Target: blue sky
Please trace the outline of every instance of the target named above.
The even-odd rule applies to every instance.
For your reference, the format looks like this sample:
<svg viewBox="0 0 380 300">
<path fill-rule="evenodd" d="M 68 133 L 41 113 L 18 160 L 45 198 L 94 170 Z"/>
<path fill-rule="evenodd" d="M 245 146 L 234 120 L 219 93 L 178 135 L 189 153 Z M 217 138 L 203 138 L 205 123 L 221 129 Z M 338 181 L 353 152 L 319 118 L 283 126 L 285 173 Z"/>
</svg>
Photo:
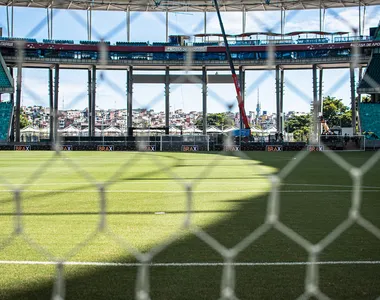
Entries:
<svg viewBox="0 0 380 300">
<path fill-rule="evenodd" d="M 285 71 L 284 111 L 309 111 L 312 94 L 312 70 Z M 87 72 L 78 70 L 62 70 L 60 84 L 60 108 L 77 108 L 82 109 L 87 106 Z M 164 13 L 131 12 L 131 41 L 165 41 L 165 17 Z M 14 8 L 14 37 L 33 37 L 41 40 L 47 37 L 46 10 L 34 8 Z M 267 71 L 266 79 L 257 86 L 254 82 L 265 71 L 247 71 L 246 76 L 246 86 L 251 92 L 246 95 L 246 111 L 255 110 L 257 99 L 257 87 L 260 91 L 260 98 L 263 110 L 275 112 L 275 85 L 274 72 Z M 53 39 L 87 40 L 86 27 L 82 24 L 86 19 L 86 11 L 77 11 L 57 10 L 54 17 L 53 28 Z M 92 39 L 104 38 L 112 42 L 126 40 L 125 12 L 102 12 L 94 11 L 92 22 L 94 28 Z M 98 71 L 97 105 L 102 108 L 126 108 L 125 87 L 126 71 L 104 71 L 105 77 L 116 85 L 117 90 L 99 80 L 100 72 Z M 31 105 L 35 104 L 48 106 L 48 70 L 25 69 L 23 73 L 24 87 L 22 98 L 22 105 Z M 200 85 L 171 85 L 171 110 L 181 108 L 187 111 L 202 109 L 202 97 Z M 134 84 L 134 107 L 148 107 L 160 112 L 164 108 L 164 86 L 160 84 Z M 324 70 L 324 94 L 341 98 L 348 106 L 350 94 L 348 69 Z M 194 34 L 203 32 L 203 13 L 169 13 L 169 34 Z M 326 10 L 325 29 L 327 31 L 349 31 L 358 24 L 358 8 Z M 298 30 L 319 30 L 319 10 L 288 12 L 284 32 Z M 226 104 L 235 103 L 236 96 L 233 84 L 226 85 L 209 85 L 208 112 L 226 111 Z M 248 12 L 246 31 L 265 31 L 267 27 L 279 32 L 280 12 Z M 242 32 L 242 13 L 223 13 L 222 15 L 227 33 L 237 34 Z M 367 7 L 367 17 L 363 32 L 367 36 L 369 28 L 378 25 L 379 6 Z M 207 24 L 207 32 L 216 33 L 220 30 L 215 13 L 208 13 Z M 0 7 L 0 25 L 3 29 L 3 35 L 7 36 L 6 19 L 6 7 Z M 33 30 L 41 21 L 45 20 L 39 30 Z M 342 17 L 345 21 L 338 20 L 336 14 Z M 293 90 L 290 86 L 296 86 L 298 90 Z M 232 110 L 237 111 L 236 104 Z M 35 96 L 31 96 L 31 90 Z"/>
</svg>

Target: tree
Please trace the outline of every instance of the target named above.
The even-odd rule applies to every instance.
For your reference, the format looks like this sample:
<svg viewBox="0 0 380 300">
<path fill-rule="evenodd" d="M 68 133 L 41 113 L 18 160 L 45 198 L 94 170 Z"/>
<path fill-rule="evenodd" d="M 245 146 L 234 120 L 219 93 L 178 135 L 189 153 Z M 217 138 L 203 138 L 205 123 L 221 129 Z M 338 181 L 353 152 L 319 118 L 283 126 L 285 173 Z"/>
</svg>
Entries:
<svg viewBox="0 0 380 300">
<path fill-rule="evenodd" d="M 352 112 L 348 107 L 344 105 L 342 99 L 338 99 L 334 97 L 327 96 L 323 100 L 323 117 L 327 122 L 329 127 L 336 126 L 347 127 L 351 127 Z"/>
<path fill-rule="evenodd" d="M 20 129 L 22 129 L 28 126 L 29 124 L 30 126 L 30 123 L 27 117 L 23 114 L 21 114 L 20 117 Z"/>
<path fill-rule="evenodd" d="M 234 121 L 230 118 L 229 117 L 227 113 L 212 113 L 207 115 L 207 126 L 215 126 L 220 128 L 228 126 L 232 126 L 234 125 Z M 202 130 L 203 128 L 203 117 L 199 117 L 195 122 L 195 125 Z"/>
<path fill-rule="evenodd" d="M 336 126 L 347 127 L 351 127 L 352 111 L 348 107 L 344 105 L 342 99 L 338 99 L 334 97 L 326 96 L 323 101 L 323 116 L 324 120 L 326 120 L 329 127 Z M 303 136 L 307 136 L 310 132 L 312 122 L 312 118 L 313 112 L 310 113 L 312 114 L 308 114 L 299 116 L 294 116 L 288 119 L 285 123 L 285 130 L 289 133 L 293 133 L 295 139 L 298 140 Z"/>
<path fill-rule="evenodd" d="M 302 137 L 306 136 L 309 134 L 311 125 L 311 115 L 309 114 L 304 114 L 306 115 L 293 116 L 286 121 L 285 124 L 285 131 L 288 133 L 293 133 L 295 139 L 298 140 L 302 140 Z"/>
</svg>

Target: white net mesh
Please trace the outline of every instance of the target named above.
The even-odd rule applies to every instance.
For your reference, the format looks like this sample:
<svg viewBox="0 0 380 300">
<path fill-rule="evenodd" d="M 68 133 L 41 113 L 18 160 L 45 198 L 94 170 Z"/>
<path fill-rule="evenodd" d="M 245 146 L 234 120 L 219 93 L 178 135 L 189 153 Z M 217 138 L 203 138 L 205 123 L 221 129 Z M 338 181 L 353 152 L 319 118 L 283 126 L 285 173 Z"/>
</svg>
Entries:
<svg viewBox="0 0 380 300">
<path fill-rule="evenodd" d="M 248 299 L 286 299 L 299 291 L 301 277 L 304 281 L 303 291 L 296 299 L 344 299 L 348 294 L 330 295 L 324 288 L 331 291 L 344 280 L 340 278 L 345 266 L 361 265 L 360 272 L 378 270 L 379 263 L 378 249 L 380 237 L 379 222 L 362 214 L 363 196 L 369 194 L 368 200 L 374 212 L 379 212 L 374 196 L 380 190 L 378 185 L 366 186 L 364 177 L 371 171 L 371 182 L 376 183 L 376 169 L 380 156 L 379 152 L 361 154 L 357 157 L 328 151 L 321 153 L 299 152 L 294 154 L 259 154 L 240 152 L 240 146 L 230 138 L 225 143 L 225 155 L 193 153 L 170 154 L 134 152 L 124 156 L 106 152 L 93 157 L 88 152 L 78 156 L 62 151 L 62 145 L 58 138 L 54 153 L 49 157 L 45 154 L 33 154 L 33 159 L 24 164 L 25 152 L 13 157 L 8 153 L 1 162 L 5 169 L 2 175 L 1 219 L 4 230 L 0 240 L 1 267 L 13 267 L 22 278 L 22 267 L 29 266 L 50 286 L 52 269 L 40 269 L 51 265 L 56 269 L 51 299 L 79 298 L 83 296 L 81 288 L 95 298 L 97 286 L 113 295 L 106 285 L 112 286 L 112 277 L 120 284 L 120 278 L 125 279 L 125 286 L 117 291 L 122 299 L 130 297 L 133 283 L 135 288 L 132 297 L 140 300 L 152 298 L 152 284 L 156 299 L 191 299 L 200 298 L 238 299 L 242 294 Z M 160 136 L 155 139 L 140 137 L 135 143 L 137 151 L 209 151 L 209 137 L 200 135 L 182 138 L 177 141 L 175 136 Z M 340 258 L 350 256 L 340 253 L 351 249 L 341 249 L 327 260 L 323 258 L 329 247 L 356 225 L 376 239 L 368 253 L 353 260 Z M 306 214 L 309 208 L 299 206 L 298 197 L 305 201 L 312 199 L 326 206 L 317 210 L 319 214 L 325 209 L 325 220 L 330 226 L 328 231 L 317 229 L 323 222 L 310 223 L 306 220 L 290 219 L 292 208 Z M 114 89 L 102 70 L 112 65 L 106 43 L 99 43 L 99 79 Z M 183 67 L 188 82 L 199 84 L 199 78 L 191 73 L 198 62 L 194 60 L 194 47 L 188 46 Z M 366 294 L 355 294 L 352 299 L 365 299 L 380 294 L 377 276 L 375 272 L 366 277 L 374 287 Z M 278 65 L 275 44 L 269 43 L 264 68 L 271 70 Z M 25 56 L 25 41 L 18 42 L 17 68 L 30 58 Z M 316 139 L 310 139 L 310 146 L 323 146 L 323 150 L 329 149 L 328 143 L 320 139 L 316 125 L 314 131 Z M 359 67 L 359 47 L 353 42 L 351 68 Z M 324 281 L 320 268 L 333 265 L 338 271 L 326 272 L 334 287 Z M 17 293 L 11 279 L 6 279 L 8 285 L 2 292 L 6 300 L 11 298 L 6 290 Z M 257 201 L 257 206 L 240 206 L 235 204 L 242 200 Z M 211 213 L 218 214 L 216 219 L 222 223 L 216 230 L 211 223 Z M 148 217 L 163 218 L 167 215 L 177 215 L 167 221 L 150 221 Z M 41 200 L 50 198 L 58 203 L 57 209 Z M 118 212 L 117 201 L 129 202 L 120 207 L 131 209 Z M 119 261 L 115 247 L 119 247 L 126 256 Z M 108 268 L 97 275 L 87 275 L 90 269 L 96 273 L 98 268 Z M 221 96 L 222 105 L 229 110 L 232 105 Z M 291 252 L 307 254 L 294 261 Z M 114 147 L 113 143 L 104 141 L 97 147 Z M 349 283 L 360 283 L 359 275 L 351 277 Z M 234 205 L 214 205 L 217 201 L 234 202 Z M 180 276 L 194 282 L 193 286 L 180 280 Z M 351 234 L 357 247 L 359 233 Z M 319 170 L 318 162 L 329 167 L 325 170 Z M 182 288 L 188 293 L 193 290 L 194 295 L 181 295 Z M 300 266 L 306 269 L 293 272 L 291 268 Z M 275 276 L 279 267 L 288 269 L 279 271 L 283 277 Z M 283 294 L 284 286 L 290 287 L 291 292 Z M 262 267 L 271 269 L 262 273 L 256 270 Z M 199 268 L 186 277 L 189 268 Z M 217 284 L 220 288 L 219 295 L 213 294 Z M 314 113 L 314 124 L 318 123 L 318 115 Z M 161 189 L 155 189 L 164 177 Z M 255 288 L 247 291 L 250 281 Z M 299 171 L 302 165 L 308 176 Z M 315 101 L 314 110 L 322 104 Z M 80 16 L 74 14 L 76 19 L 83 22 Z M 99 254 L 90 254 L 98 248 Z M 157 285 L 167 285 L 167 293 L 164 288 Z M 15 285 L 19 284 L 18 278 L 14 278 Z M 277 167 L 267 166 L 268 161 Z M 358 149 L 365 149 L 362 142 Z M 46 292 L 52 288 L 40 288 Z M 343 284 L 343 290 L 350 288 Z M 70 285 L 76 286 L 70 292 Z M 17 164 L 12 171 L 12 163 Z"/>
</svg>

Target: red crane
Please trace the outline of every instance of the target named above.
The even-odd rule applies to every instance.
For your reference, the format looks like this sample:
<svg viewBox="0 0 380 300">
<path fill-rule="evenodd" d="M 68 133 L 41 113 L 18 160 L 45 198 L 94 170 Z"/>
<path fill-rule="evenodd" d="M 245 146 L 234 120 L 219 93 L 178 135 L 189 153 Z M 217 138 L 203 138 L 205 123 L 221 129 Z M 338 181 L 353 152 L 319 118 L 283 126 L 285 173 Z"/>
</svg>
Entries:
<svg viewBox="0 0 380 300">
<path fill-rule="evenodd" d="M 230 50 L 225 31 L 220 12 L 218 2 L 218 0 L 213 0 L 216 10 L 223 37 L 224 42 L 226 50 L 227 58 L 230 68 L 237 96 L 238 105 L 239 109 L 245 129 L 250 129 L 250 128 L 247 116 L 245 111 L 244 104 L 242 97 L 241 90 L 239 82 L 232 59 Z"/>
</svg>

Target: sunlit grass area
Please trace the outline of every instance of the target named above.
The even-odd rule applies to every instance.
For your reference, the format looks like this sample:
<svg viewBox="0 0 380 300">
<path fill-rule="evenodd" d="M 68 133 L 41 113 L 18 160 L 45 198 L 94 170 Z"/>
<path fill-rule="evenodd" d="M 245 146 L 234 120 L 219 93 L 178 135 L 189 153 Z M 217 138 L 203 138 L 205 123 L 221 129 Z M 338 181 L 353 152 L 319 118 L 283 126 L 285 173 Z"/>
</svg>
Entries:
<svg viewBox="0 0 380 300">
<path fill-rule="evenodd" d="M 294 160 L 295 152 L 273 153 L 257 152 L 245 153 L 245 159 L 213 153 L 208 154 L 198 153 L 67 152 L 57 156 L 51 152 L 2 152 L 0 158 L 1 181 L 0 192 L 0 299 L 51 299 L 56 273 L 56 265 L 43 263 L 58 261 L 77 263 L 64 266 L 65 290 L 66 299 L 135 299 L 139 258 L 141 253 L 153 253 L 152 264 L 149 268 L 150 292 L 152 299 L 216 299 L 220 297 L 223 269 L 222 247 L 232 248 L 242 241 L 266 221 L 271 188 L 270 176 L 277 173 Z M 353 181 L 349 174 L 322 153 L 311 153 L 294 167 L 279 189 L 279 220 L 290 229 L 311 243 L 317 243 L 347 219 L 352 202 Z M 303 293 L 307 266 L 303 263 L 309 260 L 308 252 L 291 238 L 272 227 L 236 256 L 235 276 L 236 296 L 240 299 L 295 299 Z M 319 261 L 333 263 L 319 265 L 320 290 L 333 299 L 374 299 L 380 295 L 380 241 L 374 234 L 354 223 L 317 256 Z M 362 180 L 361 215 L 380 229 L 380 182 L 377 175 L 380 164 L 376 162 Z M 339 153 L 353 166 L 360 167 L 375 153 Z M 210 238 L 206 242 L 193 233 L 199 227 Z M 20 192 L 19 201 L 16 191 Z"/>
</svg>

